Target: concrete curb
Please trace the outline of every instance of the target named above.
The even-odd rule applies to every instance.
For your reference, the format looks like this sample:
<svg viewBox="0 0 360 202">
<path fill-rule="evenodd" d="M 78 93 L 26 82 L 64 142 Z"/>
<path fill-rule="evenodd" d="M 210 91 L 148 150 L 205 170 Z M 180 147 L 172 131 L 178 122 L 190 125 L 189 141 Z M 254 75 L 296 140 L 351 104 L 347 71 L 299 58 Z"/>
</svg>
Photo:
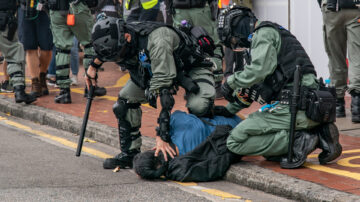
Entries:
<svg viewBox="0 0 360 202">
<path fill-rule="evenodd" d="M 13 99 L 0 95 L 0 111 L 4 113 L 8 113 L 13 116 L 14 116 L 44 125 L 47 125 L 57 129 L 63 130 L 72 133 L 76 134 L 80 134 L 83 119 L 79 117 L 73 116 L 65 113 L 59 112 L 42 107 L 36 106 L 37 105 L 16 104 Z M 118 134 L 117 129 L 92 121 L 88 121 L 86 132 L 86 136 L 95 140 L 102 143 L 115 147 L 119 148 L 119 138 Z M 154 145 L 154 139 L 147 137 L 142 138 L 143 144 L 142 149 L 151 149 Z"/>
<path fill-rule="evenodd" d="M 305 201 L 359 201 L 360 197 L 358 196 L 328 188 L 317 184 L 301 180 L 266 169 L 250 163 L 241 162 L 231 166 L 224 179 L 241 185 L 260 190 L 273 194 L 296 200 Z M 16 104 L 13 99 L 0 95 L 0 111 L 24 119 L 44 125 L 46 125 L 72 133 L 79 134 L 81 129 L 82 118 L 77 117 L 45 108 L 33 105 Z M 88 121 L 86 136 L 95 140 L 114 147 L 119 147 L 119 141 L 117 129 L 96 122 Z M 144 136 L 142 150 L 148 150 L 154 146 L 154 139 Z"/>
</svg>

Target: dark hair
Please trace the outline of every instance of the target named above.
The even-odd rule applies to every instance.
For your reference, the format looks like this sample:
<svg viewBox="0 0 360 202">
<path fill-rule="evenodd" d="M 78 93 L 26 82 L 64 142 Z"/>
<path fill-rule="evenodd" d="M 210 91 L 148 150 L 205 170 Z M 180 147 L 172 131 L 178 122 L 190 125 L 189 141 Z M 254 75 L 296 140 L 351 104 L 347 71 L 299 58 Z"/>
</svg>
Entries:
<svg viewBox="0 0 360 202">
<path fill-rule="evenodd" d="M 163 155 L 161 151 L 157 157 L 154 156 L 155 152 L 154 150 L 150 150 L 137 154 L 134 158 L 133 163 L 133 167 L 135 171 L 141 178 L 146 179 L 157 179 L 164 175 L 167 169 L 167 161 L 166 163 Z"/>
</svg>

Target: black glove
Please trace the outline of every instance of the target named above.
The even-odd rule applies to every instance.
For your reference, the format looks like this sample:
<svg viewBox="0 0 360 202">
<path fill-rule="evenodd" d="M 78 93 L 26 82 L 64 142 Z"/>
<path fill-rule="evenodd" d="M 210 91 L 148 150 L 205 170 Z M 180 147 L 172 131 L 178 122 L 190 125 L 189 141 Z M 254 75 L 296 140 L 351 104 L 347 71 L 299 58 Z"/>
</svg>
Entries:
<svg viewBox="0 0 360 202">
<path fill-rule="evenodd" d="M 226 107 L 222 106 L 214 106 L 214 115 L 228 117 L 232 117 L 236 114 L 234 114 L 228 111 Z"/>
<path fill-rule="evenodd" d="M 234 91 L 228 84 L 226 80 L 222 85 L 221 88 L 221 90 L 225 99 L 230 102 L 234 102 L 235 100 L 233 96 L 233 93 Z"/>
</svg>

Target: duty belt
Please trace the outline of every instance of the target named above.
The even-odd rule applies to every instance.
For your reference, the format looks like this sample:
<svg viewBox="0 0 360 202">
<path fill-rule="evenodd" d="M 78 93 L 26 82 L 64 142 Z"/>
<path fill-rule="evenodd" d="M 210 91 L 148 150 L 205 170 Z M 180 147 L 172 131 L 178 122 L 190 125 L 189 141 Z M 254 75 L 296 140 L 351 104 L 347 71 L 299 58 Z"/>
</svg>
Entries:
<svg viewBox="0 0 360 202">
<path fill-rule="evenodd" d="M 306 104 L 309 94 L 309 93 L 312 89 L 303 86 L 303 87 L 300 88 L 300 96 L 297 104 L 299 110 L 305 110 L 306 108 Z M 291 100 L 292 94 L 292 90 L 290 90 L 287 88 L 286 88 L 281 91 L 278 101 L 281 103 L 279 104 L 289 105 Z"/>
</svg>

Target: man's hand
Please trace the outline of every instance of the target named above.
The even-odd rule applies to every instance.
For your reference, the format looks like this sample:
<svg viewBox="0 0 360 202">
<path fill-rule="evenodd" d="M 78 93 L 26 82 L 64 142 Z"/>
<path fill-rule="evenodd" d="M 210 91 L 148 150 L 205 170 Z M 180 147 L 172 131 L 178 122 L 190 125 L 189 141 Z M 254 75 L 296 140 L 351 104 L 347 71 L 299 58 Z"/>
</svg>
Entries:
<svg viewBox="0 0 360 202">
<path fill-rule="evenodd" d="M 221 89 L 221 90 L 225 99 L 230 102 L 234 102 L 235 100 L 234 96 L 233 95 L 234 90 L 228 85 L 227 81 L 226 81 L 222 84 Z"/>
<path fill-rule="evenodd" d="M 167 156 L 167 154 L 169 154 L 171 158 L 175 158 L 173 157 L 177 154 L 176 153 L 172 147 L 171 148 L 170 144 L 164 141 L 158 136 L 156 136 L 156 147 L 154 148 L 155 150 L 155 156 L 157 157 L 160 151 L 163 153 L 165 161 L 168 161 Z"/>
<path fill-rule="evenodd" d="M 88 89 L 90 89 L 90 85 L 96 86 L 96 79 L 95 81 L 96 73 L 96 69 L 90 65 L 88 69 L 86 75 L 85 73 L 85 78 L 86 84 Z"/>
</svg>

